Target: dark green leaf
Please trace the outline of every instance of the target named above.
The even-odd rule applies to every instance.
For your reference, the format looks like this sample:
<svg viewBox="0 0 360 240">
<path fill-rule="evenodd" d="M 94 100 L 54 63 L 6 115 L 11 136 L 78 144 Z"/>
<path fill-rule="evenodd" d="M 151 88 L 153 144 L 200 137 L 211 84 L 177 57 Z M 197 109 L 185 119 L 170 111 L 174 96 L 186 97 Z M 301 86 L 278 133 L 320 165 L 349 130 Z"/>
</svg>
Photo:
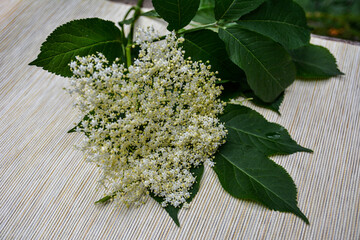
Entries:
<svg viewBox="0 0 360 240">
<path fill-rule="evenodd" d="M 86 114 L 80 122 L 74 127 L 67 132 L 70 133 L 76 132 L 76 129 L 79 128 L 80 130 L 80 132 L 84 132 L 83 129 L 84 129 L 83 125 L 83 121 L 88 121 L 92 119 L 92 117 L 89 117 L 95 114 L 95 112 L 96 111 L 92 110 L 87 114 Z M 117 118 L 116 119 L 124 118 L 125 116 L 125 114 L 123 113 L 113 112 L 111 113 L 115 113 Z M 96 129 L 101 127 L 101 125 L 99 122 L 98 126 L 95 126 Z M 88 136 L 89 136 L 90 133 L 89 132 L 85 132 L 85 135 Z"/>
<path fill-rule="evenodd" d="M 178 218 L 178 213 L 180 210 L 182 206 L 181 206 L 177 208 L 171 205 L 166 206 L 164 209 L 169 215 L 173 220 L 178 227 L 180 227 L 180 222 Z M 163 198 L 161 197 L 156 196 L 152 193 L 150 191 L 150 196 L 160 204 L 163 202 Z"/>
<path fill-rule="evenodd" d="M 271 0 L 267 1 L 254 11 L 240 18 L 240 19 L 237 23 L 244 28 L 260 33 L 283 45 L 286 49 L 294 49 L 308 44 L 310 39 L 310 30 L 308 29 L 306 20 L 305 13 L 301 7 L 295 2 L 288 0 Z"/>
<path fill-rule="evenodd" d="M 226 102 L 227 102 L 231 99 L 235 99 L 239 97 L 243 97 L 246 99 L 251 99 L 250 101 L 256 105 L 260 107 L 268 109 L 273 111 L 281 115 L 280 110 L 279 112 L 280 106 L 284 98 L 284 93 L 280 94 L 280 96 L 274 101 L 270 103 L 268 103 L 264 102 L 255 95 L 251 90 L 246 83 L 247 82 L 239 82 L 241 83 L 233 82 L 227 82 L 225 83 L 219 83 L 223 86 L 223 90 L 221 96 L 220 94 L 220 99 Z"/>
<path fill-rule="evenodd" d="M 190 196 L 186 201 L 188 202 L 186 203 L 190 203 L 197 193 L 200 187 L 200 182 L 203 175 L 204 170 L 204 166 L 202 165 L 196 168 L 191 168 L 190 170 L 194 177 L 196 177 L 196 182 L 193 184 L 192 189 L 189 190 Z M 180 226 L 180 223 L 178 219 L 178 213 L 181 208 L 182 208 L 182 204 L 177 208 L 171 205 L 168 205 L 168 206 L 164 208 L 166 210 L 177 226 Z M 95 202 L 96 204 L 100 203 L 104 204 L 116 196 L 116 192 L 115 191 L 112 195 L 108 195 L 102 198 Z M 150 197 L 151 197 L 159 203 L 161 204 L 164 200 L 162 197 L 156 196 L 155 197 L 154 193 L 150 192 Z"/>
<path fill-rule="evenodd" d="M 77 131 L 75 130 L 79 127 L 80 128 L 82 126 L 80 121 L 77 125 L 69 130 L 68 131 L 67 133 L 72 133 Z"/>
<path fill-rule="evenodd" d="M 219 29 L 219 37 L 225 42 L 227 53 L 232 61 L 245 71 L 248 83 L 251 88 L 260 99 L 265 102 L 272 102 L 295 80 L 295 67 L 290 56 L 287 52 L 281 45 L 266 37 L 257 33 L 244 29 L 237 25 L 223 29 Z"/>
<path fill-rule="evenodd" d="M 204 24 L 208 24 L 212 23 L 216 21 L 214 13 L 215 1 L 216 0 L 200 0 L 200 5 L 198 10 L 195 16 L 192 20 L 196 22 Z"/>
<path fill-rule="evenodd" d="M 209 7 L 205 8 L 203 8 L 198 11 L 193 19 L 193 21 L 203 24 L 208 24 L 212 23 L 216 21 L 214 15 L 213 8 Z"/>
<path fill-rule="evenodd" d="M 220 98 L 221 100 L 227 102 L 231 99 L 235 99 L 243 95 L 243 91 L 244 92 L 249 90 L 247 85 L 246 82 L 246 81 L 242 82 L 231 82 L 221 83 L 221 84 L 223 88 Z"/>
<path fill-rule="evenodd" d="M 329 51 L 329 50 L 323 47 L 314 45 L 308 45 L 290 52 L 296 67 L 297 73 L 297 77 L 305 79 L 320 78 L 326 78 L 343 74 L 337 67 L 336 60 L 333 56 Z"/>
<path fill-rule="evenodd" d="M 168 30 L 178 30 L 190 23 L 197 11 L 199 7 L 200 0 L 153 0 L 152 2 L 154 7 L 156 11 L 165 21 L 169 23 Z"/>
<path fill-rule="evenodd" d="M 218 20 L 222 19 L 231 20 L 236 20 L 238 19 L 245 14 L 250 13 L 248 12 L 252 11 L 262 4 L 265 0 L 215 0 L 215 18 Z"/>
<path fill-rule="evenodd" d="M 207 7 L 211 7 L 214 8 L 215 6 L 215 0 L 200 0 L 199 9 Z"/>
<path fill-rule="evenodd" d="M 223 80 L 240 81 L 245 78 L 244 72 L 230 60 L 226 52 L 225 44 L 223 42 L 218 36 L 218 34 L 210 30 L 201 30 L 195 32 L 184 34 L 185 41 L 183 47 L 185 51 L 185 56 L 197 61 L 201 60 L 205 63 L 208 59 L 212 67 L 212 71 L 217 71 L 220 73 L 216 76 Z"/>
<path fill-rule="evenodd" d="M 255 105 L 274 111 L 280 115 L 280 111 L 279 110 L 280 106 L 283 101 L 284 97 L 284 93 L 281 93 L 279 97 L 274 101 L 270 103 L 268 103 L 264 102 L 260 99 L 251 91 L 248 91 L 243 93 L 244 97 L 248 98 L 252 98 L 251 102 L 252 101 Z"/>
<path fill-rule="evenodd" d="M 83 119 L 74 127 L 67 132 L 70 133 L 76 132 L 77 127 L 78 128 L 83 129 L 83 127 L 82 122 L 85 121 L 89 120 L 89 115 L 94 115 L 95 113 L 95 111 L 93 110 L 91 111 L 83 117 Z"/>
<path fill-rule="evenodd" d="M 118 22 L 118 23 L 120 26 L 123 25 L 129 25 L 134 21 L 134 17 L 131 17 L 131 18 L 123 20 L 123 21 Z"/>
<path fill-rule="evenodd" d="M 141 49 L 139 45 L 135 45 L 135 47 L 131 49 L 131 53 L 132 61 L 133 63 L 134 59 L 137 59 L 139 55 L 140 49 Z"/>
<path fill-rule="evenodd" d="M 308 224 L 310 222 L 297 206 L 297 193 L 295 184 L 287 172 L 282 167 L 278 165 L 263 154 L 253 147 L 247 146 L 233 138 L 232 129 L 229 129 L 229 141 L 222 146 L 215 157 L 215 165 L 214 169 L 224 189 L 233 196 L 237 198 L 258 202 L 273 210 L 293 213 L 298 216 Z"/>
<path fill-rule="evenodd" d="M 73 76 L 68 65 L 77 55 L 82 56 L 90 55 L 99 52 L 103 53 L 110 62 L 115 60 L 117 57 L 122 58 L 121 37 L 121 32 L 115 25 L 113 22 L 95 18 L 90 18 L 71 21 L 55 29 L 48 37 L 41 47 L 41 51 L 36 60 L 30 63 L 30 65 L 35 65 L 56 74 L 67 77 Z"/>
<path fill-rule="evenodd" d="M 155 10 L 152 10 L 145 12 L 141 14 L 141 16 L 152 17 L 159 18 L 160 16 Z"/>
<path fill-rule="evenodd" d="M 144 12 L 140 14 L 140 16 L 151 17 L 155 18 L 159 18 L 161 16 L 154 10 L 149 10 L 151 11 Z M 134 20 L 134 17 L 131 18 L 127 19 L 126 19 L 120 22 L 119 21 L 119 25 L 127 25 L 131 24 Z"/>
<path fill-rule="evenodd" d="M 286 129 L 280 125 L 268 122 L 262 115 L 251 109 L 243 106 L 228 104 L 225 109 L 224 114 L 219 119 L 226 124 L 225 125 L 229 132 L 228 135 L 227 142 L 231 142 L 240 143 L 245 145 L 249 145 L 268 156 L 278 154 L 290 154 L 301 151 L 312 152 L 311 150 L 300 146 L 292 139 Z"/>
<path fill-rule="evenodd" d="M 242 92 L 241 85 L 237 83 L 227 82 L 229 83 L 220 84 L 222 85 L 224 89 L 223 89 L 221 94 L 220 97 L 221 100 L 227 102 L 231 99 L 235 98 L 240 97 Z"/>
<path fill-rule="evenodd" d="M 194 169 L 192 167 L 191 172 L 196 179 L 196 181 L 193 186 L 191 190 L 189 191 L 190 195 L 190 197 L 186 200 L 188 204 L 189 203 L 190 203 L 197 193 L 199 189 L 200 185 L 200 183 L 204 170 L 204 166 L 202 165 Z M 180 226 L 180 223 L 178 219 L 178 213 L 181 208 L 182 208 L 182 204 L 177 208 L 171 205 L 168 205 L 168 206 L 164 208 L 168 213 L 173 220 L 177 225 L 178 226 Z M 164 200 L 162 197 L 156 196 L 151 192 L 150 191 L 150 196 L 154 199 L 159 203 L 161 204 Z"/>
<path fill-rule="evenodd" d="M 116 193 L 111 194 L 113 195 L 108 195 L 96 201 L 95 204 L 100 204 L 100 203 L 104 204 L 106 203 L 110 200 L 116 196 Z"/>
</svg>

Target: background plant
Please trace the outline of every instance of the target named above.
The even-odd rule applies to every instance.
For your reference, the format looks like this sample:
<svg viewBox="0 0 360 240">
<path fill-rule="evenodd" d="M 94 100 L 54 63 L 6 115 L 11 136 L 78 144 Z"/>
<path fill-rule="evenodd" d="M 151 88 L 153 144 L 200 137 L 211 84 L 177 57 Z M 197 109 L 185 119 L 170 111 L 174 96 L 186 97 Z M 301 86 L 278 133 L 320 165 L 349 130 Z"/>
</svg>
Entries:
<svg viewBox="0 0 360 240">
<path fill-rule="evenodd" d="M 305 10 L 308 21 L 313 33 L 315 34 L 328 36 L 345 39 L 356 41 L 360 41 L 360 1 L 354 0 L 296 0 Z"/>
</svg>

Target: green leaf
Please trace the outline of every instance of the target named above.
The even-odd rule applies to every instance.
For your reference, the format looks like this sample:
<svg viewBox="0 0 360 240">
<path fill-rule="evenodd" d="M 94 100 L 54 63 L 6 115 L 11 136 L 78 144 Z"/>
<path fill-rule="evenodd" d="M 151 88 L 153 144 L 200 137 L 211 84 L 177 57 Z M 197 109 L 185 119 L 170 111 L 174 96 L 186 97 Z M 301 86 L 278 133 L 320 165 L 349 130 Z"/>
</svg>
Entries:
<svg viewBox="0 0 360 240">
<path fill-rule="evenodd" d="M 215 16 L 216 20 L 224 19 L 227 20 L 236 20 L 238 19 L 245 14 L 246 14 L 252 11 L 262 4 L 265 0 L 215 0 Z"/>
<path fill-rule="evenodd" d="M 78 124 L 69 130 L 68 131 L 67 133 L 72 133 L 77 132 L 76 129 L 79 128 L 81 129 L 82 127 L 82 122 L 81 120 Z"/>
<path fill-rule="evenodd" d="M 118 22 L 118 23 L 120 26 L 123 25 L 129 25 L 134 21 L 134 17 L 131 17 L 131 18 L 123 20 L 123 21 Z"/>
<path fill-rule="evenodd" d="M 78 128 L 83 129 L 83 127 L 82 122 L 85 121 L 89 120 L 89 115 L 94 115 L 95 113 L 95 111 L 93 110 L 91 111 L 83 117 L 83 119 L 74 127 L 67 132 L 70 133 L 76 132 L 77 127 Z"/>
<path fill-rule="evenodd" d="M 200 165 L 199 167 L 195 168 L 191 168 L 190 170 L 194 177 L 196 177 L 196 182 L 193 184 L 192 189 L 189 190 L 190 196 L 185 202 L 190 203 L 195 196 L 199 190 L 200 186 L 200 182 L 203 175 L 204 170 L 204 166 Z M 175 223 L 176 225 L 180 227 L 180 223 L 178 219 L 178 213 L 180 209 L 181 209 L 183 205 L 182 204 L 177 208 L 173 207 L 175 206 L 169 205 L 164 208 L 168 213 Z M 112 193 L 114 194 L 108 195 L 96 201 L 95 204 L 105 204 L 116 196 L 117 192 Z M 151 197 L 156 201 L 161 204 L 164 200 L 164 198 L 158 196 L 154 196 L 156 195 L 150 191 L 150 197 Z"/>
<path fill-rule="evenodd" d="M 193 19 L 193 21 L 203 24 L 207 24 L 214 23 L 216 21 L 214 15 L 213 8 L 209 7 L 205 8 L 203 8 L 198 10 L 198 11 Z"/>
<path fill-rule="evenodd" d="M 68 65 L 77 56 L 86 56 L 99 52 L 103 53 L 110 62 L 115 60 L 116 57 L 123 58 L 122 50 L 121 33 L 112 21 L 107 21 L 97 18 L 89 18 L 87 19 L 74 20 L 58 27 L 51 33 L 41 47 L 41 51 L 36 60 L 30 63 L 30 65 L 35 65 L 58 75 L 66 77 L 73 76 Z"/>
<path fill-rule="evenodd" d="M 251 88 L 260 99 L 265 102 L 274 102 L 280 94 L 295 80 L 295 67 L 289 54 L 281 45 L 266 37 L 257 33 L 244 29 L 237 25 L 235 25 L 224 29 L 223 28 L 219 29 L 219 36 L 225 43 L 227 52 L 231 60 L 242 69 L 245 71 L 248 83 Z"/>
<path fill-rule="evenodd" d="M 293 213 L 299 217 L 309 225 L 309 221 L 297 206 L 297 192 L 296 187 L 292 179 L 286 171 L 252 146 L 247 146 L 233 138 L 233 130 L 229 128 L 228 142 L 223 145 L 215 156 L 215 164 L 214 169 L 223 187 L 228 193 L 237 198 L 258 202 L 273 210 Z"/>
<path fill-rule="evenodd" d="M 108 195 L 96 201 L 95 204 L 105 204 L 116 196 L 116 193 L 111 194 L 113 195 Z"/>
<path fill-rule="evenodd" d="M 284 92 L 280 94 L 278 98 L 274 101 L 270 103 L 268 103 L 264 102 L 260 99 L 251 91 L 248 91 L 243 93 L 243 95 L 247 98 L 252 98 L 252 100 L 251 101 L 256 105 L 273 111 L 279 114 L 280 116 L 280 111 L 279 111 L 281 103 L 283 102 L 284 96 Z"/>
<path fill-rule="evenodd" d="M 216 21 L 214 13 L 215 1 L 216 0 L 200 0 L 200 5 L 198 10 L 195 16 L 192 20 L 199 23 L 206 24 L 214 23 Z"/>
<path fill-rule="evenodd" d="M 280 96 L 274 101 L 270 103 L 263 102 L 262 100 L 257 97 L 249 87 L 248 87 L 246 82 L 227 82 L 223 83 L 218 83 L 223 86 L 222 94 L 221 92 L 220 99 L 228 103 L 230 99 L 235 99 L 239 97 L 242 97 L 246 99 L 251 99 L 250 101 L 254 104 L 260 107 L 271 110 L 275 112 L 280 115 L 282 115 L 281 114 L 279 110 L 284 98 L 284 93 L 280 94 Z"/>
<path fill-rule="evenodd" d="M 175 208 L 174 206 L 170 205 L 169 205 L 163 209 L 169 214 L 169 215 L 173 220 L 178 227 L 180 227 L 180 222 L 178 218 L 178 213 L 182 206 Z M 150 196 L 160 204 L 163 202 L 163 198 L 161 197 L 156 196 L 152 193 L 150 191 Z"/>
<path fill-rule="evenodd" d="M 200 185 L 200 183 L 204 170 L 204 166 L 202 165 L 196 168 L 191 168 L 190 170 L 194 177 L 196 177 L 196 181 L 193 186 L 191 190 L 189 191 L 190 195 L 190 197 L 186 200 L 188 204 L 189 203 L 190 203 L 197 193 L 199 189 Z M 163 209 L 165 209 L 176 224 L 178 226 L 180 226 L 180 223 L 178 219 L 178 213 L 181 208 L 182 208 L 182 204 L 177 208 L 171 205 L 168 205 L 168 206 Z M 161 204 L 164 200 L 162 197 L 156 196 L 155 197 L 154 193 L 150 192 L 150 196 L 159 203 Z"/>
<path fill-rule="evenodd" d="M 199 9 L 207 7 L 211 7 L 214 8 L 215 6 L 215 0 L 200 0 Z"/>
<path fill-rule="evenodd" d="M 151 11 L 143 12 L 139 15 L 141 16 L 153 18 L 158 18 L 161 16 L 154 10 L 149 10 Z M 118 23 L 120 25 L 127 25 L 131 24 L 134 20 L 134 17 L 128 19 L 126 19 Z"/>
<path fill-rule="evenodd" d="M 141 16 L 150 17 L 159 18 L 160 16 L 155 10 L 152 10 L 145 12 L 141 14 Z"/>
<path fill-rule="evenodd" d="M 268 156 L 278 154 L 290 154 L 301 151 L 308 152 L 312 152 L 311 150 L 300 146 L 292 139 L 286 129 L 280 125 L 268 122 L 262 115 L 251 109 L 243 106 L 238 105 L 228 104 L 225 109 L 224 113 L 220 116 L 220 120 L 225 123 L 225 125 L 229 132 L 228 135 L 227 142 L 233 142 L 251 146 Z"/>
<path fill-rule="evenodd" d="M 326 78 L 344 74 L 337 68 L 336 61 L 333 55 L 329 51 L 329 50 L 323 47 L 314 45 L 308 45 L 290 52 L 296 67 L 297 73 L 297 77 L 305 79 L 322 78 Z"/>
<path fill-rule="evenodd" d="M 195 15 L 197 11 L 199 6 L 200 0 L 153 0 L 152 2 L 154 7 L 156 11 L 165 21 L 169 23 L 168 30 L 178 30 L 188 25 Z"/>
<path fill-rule="evenodd" d="M 242 93 L 249 91 L 251 91 L 246 81 L 246 79 L 243 80 L 238 82 L 231 82 L 219 83 L 221 84 L 223 88 L 222 92 L 220 96 L 220 99 L 226 102 L 227 102 L 231 99 L 235 99 L 239 97 L 245 95 Z"/>
<path fill-rule="evenodd" d="M 281 44 L 288 49 L 294 49 L 308 44 L 310 40 L 310 31 L 308 28 L 304 10 L 295 2 L 288 0 L 271 0 L 267 1 L 254 11 L 240 18 L 240 19 L 237 23 L 244 28 L 257 32 L 266 36 Z"/>
<path fill-rule="evenodd" d="M 221 94 L 220 97 L 221 100 L 227 102 L 231 99 L 234 99 L 240 97 L 242 93 L 242 89 L 243 91 L 241 84 L 232 82 L 229 82 L 221 84 L 224 89 L 223 89 Z"/>
<path fill-rule="evenodd" d="M 226 52 L 225 44 L 223 42 L 218 36 L 218 34 L 210 30 L 202 30 L 194 32 L 188 33 L 184 35 L 185 41 L 183 45 L 183 49 L 185 50 L 185 56 L 197 61 L 201 60 L 205 62 L 209 60 L 213 72 L 217 71 L 220 73 L 216 76 L 223 80 L 240 81 L 245 78 L 244 72 L 236 65 L 230 60 Z"/>
<path fill-rule="evenodd" d="M 95 110 L 92 110 L 88 112 L 78 124 L 68 131 L 68 133 L 72 133 L 77 131 L 76 130 L 78 127 L 80 130 L 80 132 L 84 132 L 87 137 L 90 133 L 89 132 L 85 132 L 82 130 L 84 129 L 83 125 L 83 121 L 88 121 L 92 118 L 90 116 L 96 115 L 95 114 Z M 120 119 L 125 117 L 125 113 L 111 112 L 116 114 L 116 120 Z M 100 122 L 95 128 L 97 129 L 101 127 L 101 126 Z"/>
</svg>

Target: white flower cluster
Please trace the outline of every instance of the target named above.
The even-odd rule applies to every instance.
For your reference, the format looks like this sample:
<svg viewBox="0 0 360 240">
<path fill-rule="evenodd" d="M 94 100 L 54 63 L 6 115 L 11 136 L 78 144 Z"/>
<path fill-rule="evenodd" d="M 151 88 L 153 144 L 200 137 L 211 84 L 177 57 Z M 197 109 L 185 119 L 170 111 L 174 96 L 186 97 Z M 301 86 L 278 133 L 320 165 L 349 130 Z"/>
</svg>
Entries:
<svg viewBox="0 0 360 240">
<path fill-rule="evenodd" d="M 76 97 L 76 105 L 85 116 L 76 129 L 87 136 L 81 148 L 87 155 L 87 159 L 101 168 L 102 175 L 99 182 L 104 186 L 108 194 L 116 193 L 115 200 L 127 204 L 142 204 L 146 199 L 149 191 L 164 199 L 162 206 L 172 205 L 178 207 L 190 197 L 189 191 L 196 180 L 189 170 L 205 162 L 212 166 L 213 155 L 224 140 L 226 133 L 224 125 L 217 120 L 217 115 L 222 112 L 224 103 L 216 98 L 221 94 L 221 88 L 215 85 L 216 78 L 209 65 L 199 62 L 193 62 L 189 59 L 184 59 L 184 53 L 178 45 L 184 39 L 178 38 L 173 33 L 168 35 L 164 41 L 153 41 L 147 36 L 144 41 L 137 40 L 141 47 L 138 57 L 131 66 L 126 69 L 124 65 L 115 62 L 110 65 L 102 53 L 85 57 L 79 57 L 69 65 L 74 75 L 71 79 L 71 87 L 67 90 Z M 145 35 L 152 35 L 151 31 L 145 31 Z"/>
</svg>

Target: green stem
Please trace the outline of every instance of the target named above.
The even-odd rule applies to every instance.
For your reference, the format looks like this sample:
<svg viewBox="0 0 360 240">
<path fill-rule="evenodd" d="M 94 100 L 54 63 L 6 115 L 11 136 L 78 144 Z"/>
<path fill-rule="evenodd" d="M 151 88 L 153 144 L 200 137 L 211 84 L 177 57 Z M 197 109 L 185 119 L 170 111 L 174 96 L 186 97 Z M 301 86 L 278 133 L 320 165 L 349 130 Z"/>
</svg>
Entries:
<svg viewBox="0 0 360 240">
<path fill-rule="evenodd" d="M 123 19 L 123 21 L 125 21 L 130 13 L 131 13 L 131 11 L 135 10 L 135 7 L 134 6 L 130 8 L 125 15 Z"/>
<path fill-rule="evenodd" d="M 137 5 L 133 7 L 134 11 L 135 11 L 134 13 L 133 20 L 130 27 L 130 31 L 127 39 L 127 43 L 125 51 L 127 65 L 128 67 L 132 64 L 131 55 L 131 50 L 133 43 L 133 37 L 134 33 L 135 23 L 137 21 L 141 14 L 141 9 L 143 2 L 143 0 L 138 0 Z"/>
<path fill-rule="evenodd" d="M 141 7 L 143 3 L 143 0 L 138 0 L 138 2 L 136 6 L 134 7 L 135 11 L 132 23 L 131 23 L 129 35 L 128 41 L 128 45 L 130 42 L 131 46 L 133 41 L 133 37 L 134 31 L 135 23 L 140 16 L 141 14 Z"/>
<path fill-rule="evenodd" d="M 121 35 L 122 43 L 121 45 L 123 56 L 126 56 L 125 46 L 125 42 L 127 42 L 126 36 L 125 35 L 124 26 L 122 25 L 120 25 L 121 29 Z"/>
<path fill-rule="evenodd" d="M 121 29 L 121 37 L 123 45 L 122 43 L 121 45 L 123 54 L 126 58 L 127 59 L 127 63 L 128 63 L 127 50 L 125 45 L 128 41 L 125 35 L 125 31 L 124 24 L 122 22 L 126 20 L 130 13 L 135 10 L 135 8 L 134 6 L 132 7 L 128 10 L 123 18 L 123 19 L 120 23 L 119 21 L 119 25 Z M 131 61 L 131 58 L 130 59 Z"/>
<path fill-rule="evenodd" d="M 129 43 L 126 47 L 125 51 L 126 59 L 127 67 L 131 66 L 132 64 L 131 55 L 131 51 L 132 45 L 129 45 Z"/>
</svg>

